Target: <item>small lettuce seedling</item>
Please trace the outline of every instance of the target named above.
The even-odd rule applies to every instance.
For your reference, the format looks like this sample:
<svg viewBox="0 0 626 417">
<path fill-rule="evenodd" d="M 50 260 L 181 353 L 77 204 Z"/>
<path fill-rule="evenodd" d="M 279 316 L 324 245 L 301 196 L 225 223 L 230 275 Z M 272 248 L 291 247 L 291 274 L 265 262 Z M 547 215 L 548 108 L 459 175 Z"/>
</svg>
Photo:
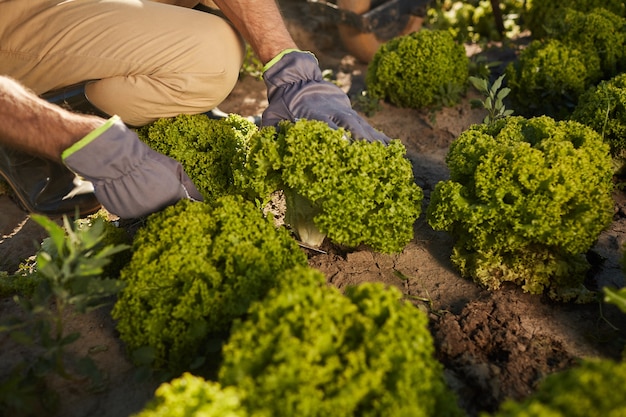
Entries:
<svg viewBox="0 0 626 417">
<path fill-rule="evenodd" d="M 604 296 L 604 302 L 607 303 L 612 304 L 619 308 L 623 313 L 626 313 L 626 287 L 616 288 L 607 286 L 602 289 Z M 622 271 L 626 271 L 626 247 L 622 247 L 621 267 Z"/>
<path fill-rule="evenodd" d="M 616 306 L 624 313 L 626 313 L 626 288 L 617 289 L 610 287 L 603 287 L 604 298 L 604 302 L 612 304 Z"/>
<path fill-rule="evenodd" d="M 421 211 L 423 192 L 415 183 L 411 163 L 405 158 L 406 148 L 398 139 L 386 146 L 379 142 L 371 143 L 363 140 L 351 141 L 347 132 L 342 129 L 331 129 L 325 122 L 301 120 L 295 123 L 283 123 L 277 128 L 264 128 L 251 138 L 245 170 L 237 177 L 245 182 L 239 187 L 264 198 L 278 190 L 284 190 L 287 200 L 287 219 L 303 242 L 312 246 L 319 246 L 325 235 L 336 244 L 352 247 L 364 244 L 379 252 L 399 252 L 413 237 L 413 226 Z"/>
<path fill-rule="evenodd" d="M 368 93 L 373 97 L 386 100 L 399 107 L 420 108 L 436 105 L 454 105 L 465 90 L 469 74 L 469 60 L 462 45 L 456 42 L 449 31 L 421 29 L 423 30 L 389 40 L 380 47 L 369 64 L 366 79 Z"/>
<path fill-rule="evenodd" d="M 224 347 L 224 361 L 219 373 L 219 382 L 224 387 L 237 387 L 244 395 L 242 402 L 246 409 L 264 416 L 285 417 L 335 416 L 339 417 L 364 416 L 461 416 L 455 397 L 447 387 L 443 377 L 443 368 L 434 356 L 434 344 L 428 328 L 428 315 L 409 303 L 401 301 L 401 292 L 393 287 L 387 288 L 379 283 L 368 283 L 346 288 L 345 293 L 324 284 L 324 274 L 311 268 L 295 268 L 285 272 L 281 288 L 273 290 L 263 299 L 253 305 L 245 319 L 236 321 L 228 343 Z"/>
<path fill-rule="evenodd" d="M 294 266 L 307 264 L 307 257 L 285 229 L 275 227 L 272 219 L 264 217 L 261 211 L 252 203 L 235 196 L 224 196 L 212 203 L 195 203 L 184 200 L 148 217 L 145 226 L 138 231 L 133 242 L 133 253 L 129 264 L 122 270 L 120 278 L 126 285 L 114 306 L 112 314 L 117 321 L 117 329 L 131 353 L 143 354 L 137 359 L 157 369 L 166 368 L 173 371 L 190 370 L 192 365 L 201 364 L 212 352 L 206 349 L 207 340 L 218 340 L 215 334 L 228 332 L 232 320 L 245 314 L 251 302 L 260 299 L 277 283 L 279 273 Z"/>
<path fill-rule="evenodd" d="M 498 289 L 504 281 L 515 282 L 528 292 L 537 294 L 546 291 L 553 299 L 586 301 L 586 293 L 582 285 L 585 273 L 589 266 L 583 254 L 594 244 L 599 234 L 611 223 L 613 212 L 612 185 L 612 164 L 608 146 L 597 133 L 588 127 L 573 121 L 557 122 L 545 116 L 527 120 L 521 117 L 508 117 L 487 125 L 475 125 L 461 134 L 452 144 L 446 159 L 450 172 L 450 180 L 439 182 L 433 192 L 427 214 L 432 228 L 449 231 L 456 239 L 451 260 L 463 274 L 490 289 Z"/>
<path fill-rule="evenodd" d="M 19 293 L 13 299 L 20 305 L 23 314 L 13 317 L 2 317 L 0 324 L 0 334 L 5 332 L 16 342 L 27 347 L 34 356 L 11 364 L 12 368 L 9 376 L 0 382 L 0 408 L 8 415 L 36 415 L 35 408 L 53 414 L 58 403 L 58 394 L 49 386 L 50 378 L 54 375 L 70 380 L 86 382 L 91 389 L 102 389 L 106 383 L 105 376 L 90 357 L 70 354 L 67 349 L 82 336 L 79 332 L 71 332 L 67 320 L 70 314 L 84 314 L 110 303 L 113 295 L 120 291 L 123 284 L 111 276 L 110 262 L 130 247 L 120 240 L 116 228 L 101 217 L 94 217 L 86 221 L 71 221 L 67 216 L 63 216 L 63 227 L 45 216 L 33 214 L 32 219 L 45 229 L 49 236 L 42 243 L 36 255 L 36 260 L 29 277 L 24 275 L 15 276 L 18 280 L 28 281 L 26 288 L 18 285 Z"/>
<path fill-rule="evenodd" d="M 502 83 L 505 75 L 501 75 L 490 85 L 487 79 L 470 76 L 469 79 L 473 86 L 486 97 L 483 101 L 476 99 L 471 101 L 472 107 L 483 107 L 488 113 L 484 118 L 483 123 L 488 124 L 492 123 L 497 120 L 512 115 L 513 111 L 506 108 L 504 102 L 505 97 L 510 93 L 510 89 L 506 87 L 502 87 Z"/>
</svg>

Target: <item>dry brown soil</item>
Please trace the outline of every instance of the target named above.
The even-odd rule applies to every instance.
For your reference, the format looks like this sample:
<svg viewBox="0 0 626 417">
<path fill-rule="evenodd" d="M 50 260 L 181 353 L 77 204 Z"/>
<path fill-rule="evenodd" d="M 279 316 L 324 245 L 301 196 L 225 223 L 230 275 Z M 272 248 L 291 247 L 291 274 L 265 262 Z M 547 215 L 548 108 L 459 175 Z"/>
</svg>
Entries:
<svg viewBox="0 0 626 417">
<path fill-rule="evenodd" d="M 626 320 L 616 308 L 598 303 L 585 305 L 555 303 L 542 296 L 525 294 L 520 288 L 506 285 L 498 292 L 488 292 L 460 276 L 449 261 L 453 241 L 446 233 L 433 231 L 421 216 L 415 226 L 415 238 L 401 254 L 383 255 L 364 250 L 342 253 L 330 247 L 327 253 L 311 253 L 310 264 L 326 273 L 329 283 L 338 287 L 372 281 L 381 282 L 398 287 L 417 307 L 428 311 L 439 360 L 445 365 L 448 381 L 458 394 L 462 406 L 473 416 L 480 411 L 492 411 L 506 398 L 522 399 L 534 390 L 538 381 L 548 374 L 573 366 L 578 359 L 588 357 L 619 358 L 624 347 Z M 56 415 L 66 417 L 123 417 L 139 410 L 153 394 L 156 382 L 137 379 L 135 370 L 126 357 L 107 309 L 69 320 L 70 327 L 81 332 L 83 337 L 71 348 L 81 356 L 90 352 L 100 368 L 106 371 L 109 383 L 101 390 L 92 393 L 81 383 L 58 382 L 57 387 L 61 395 L 61 411 Z M 416 181 L 425 191 L 424 207 L 436 183 L 447 178 L 447 170 L 444 160 L 449 144 L 468 126 L 482 121 L 483 111 L 471 108 L 468 96 L 459 105 L 434 112 L 397 108 L 386 103 L 368 121 L 391 137 L 401 139 L 413 164 Z M 336 28 L 321 17 L 308 15 L 304 0 L 281 1 L 291 33 L 301 47 L 315 51 L 323 68 L 332 70 L 345 91 L 355 98 L 364 87 L 364 74 L 367 67 L 349 56 L 337 38 Z M 620 286 L 624 285 L 624 276 L 619 263 L 626 234 L 626 201 L 622 193 L 615 193 L 616 206 L 614 222 L 599 238 L 589 255 L 593 265 L 587 283 L 592 290 L 607 285 Z M 20 261 L 34 253 L 35 245 L 45 234 L 6 195 L 0 196 L 0 270 L 14 271 Z M 224 111 L 248 115 L 259 114 L 266 104 L 264 84 L 252 77 L 244 77 L 228 99 L 220 108 Z M 14 361 L 29 357 L 29 352 L 11 345 L 7 338 L 0 338 L 0 372 Z M 0 300 L 0 315 L 4 316 L 16 311 L 11 299 Z M 511 56 L 507 51 L 501 51 L 502 56 Z"/>
</svg>

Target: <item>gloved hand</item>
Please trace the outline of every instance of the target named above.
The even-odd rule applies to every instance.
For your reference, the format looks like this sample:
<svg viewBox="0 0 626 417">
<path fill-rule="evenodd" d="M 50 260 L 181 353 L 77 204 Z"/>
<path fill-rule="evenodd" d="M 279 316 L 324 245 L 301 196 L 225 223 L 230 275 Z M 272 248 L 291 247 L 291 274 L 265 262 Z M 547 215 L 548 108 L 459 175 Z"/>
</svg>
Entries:
<svg viewBox="0 0 626 417">
<path fill-rule="evenodd" d="M 93 183 L 95 196 L 108 211 L 124 219 L 138 218 L 154 212 L 185 198 L 202 201 L 202 196 L 178 162 L 153 150 L 139 139 L 135 132 L 126 127 L 118 117 L 114 116 L 104 124 L 64 151 L 62 157 L 64 164 L 78 175 Z"/>
<path fill-rule="evenodd" d="M 276 126 L 280 120 L 296 121 L 298 119 L 318 120 L 328 123 L 330 127 L 335 129 L 340 127 L 350 131 L 354 139 L 364 139 L 371 142 L 378 141 L 388 144 L 390 140 L 386 135 L 374 129 L 352 109 L 348 96 L 338 87 L 330 82 L 324 81 L 317 60 L 314 55 L 308 52 L 293 50 L 280 55 L 268 64 L 263 76 L 267 87 L 269 105 L 262 115 L 262 126 Z"/>
</svg>

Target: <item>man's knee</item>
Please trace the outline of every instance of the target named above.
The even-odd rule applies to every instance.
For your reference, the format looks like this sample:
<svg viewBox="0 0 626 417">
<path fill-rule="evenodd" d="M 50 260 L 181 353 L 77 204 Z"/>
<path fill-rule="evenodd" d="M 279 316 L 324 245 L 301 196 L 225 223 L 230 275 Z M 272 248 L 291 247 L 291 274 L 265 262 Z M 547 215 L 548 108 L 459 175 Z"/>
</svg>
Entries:
<svg viewBox="0 0 626 417">
<path fill-rule="evenodd" d="M 169 63 L 174 67 L 165 66 L 150 74 L 138 74 L 106 78 L 89 83 L 85 91 L 91 102 L 108 114 L 117 114 L 127 123 L 133 125 L 142 125 L 161 117 L 169 117 L 184 113 L 201 113 L 215 108 L 229 95 L 237 82 L 245 51 L 243 40 L 230 24 L 213 15 L 210 23 L 203 27 L 197 24 L 192 32 L 193 36 L 183 44 L 179 44 L 179 49 L 186 52 L 177 56 L 176 63 Z"/>
<path fill-rule="evenodd" d="M 163 117 L 171 117 L 181 114 L 193 114 L 205 112 L 216 107 L 228 96 L 236 83 L 228 73 L 218 78 L 214 73 L 207 76 L 196 74 L 187 76 L 183 74 L 174 74 L 170 77 L 155 78 L 146 76 L 124 77 L 116 77 L 90 82 L 85 89 L 86 95 L 92 104 L 106 113 L 119 115 L 125 123 L 135 126 L 141 126 Z"/>
</svg>

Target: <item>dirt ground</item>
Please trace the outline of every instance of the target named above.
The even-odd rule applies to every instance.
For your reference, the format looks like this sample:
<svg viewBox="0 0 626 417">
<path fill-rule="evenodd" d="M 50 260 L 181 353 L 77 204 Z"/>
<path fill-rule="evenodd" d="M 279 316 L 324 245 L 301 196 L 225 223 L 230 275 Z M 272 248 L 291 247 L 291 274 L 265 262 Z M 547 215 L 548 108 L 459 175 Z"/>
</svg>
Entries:
<svg viewBox="0 0 626 417">
<path fill-rule="evenodd" d="M 480 411 L 493 411 L 506 398 L 522 399 L 533 391 L 543 376 L 575 365 L 580 358 L 591 357 L 620 358 L 626 335 L 626 319 L 616 308 L 602 304 L 579 305 L 555 303 L 541 296 L 525 294 L 520 288 L 506 285 L 498 292 L 489 292 L 460 277 L 449 260 L 453 241 L 446 233 L 433 231 L 422 216 L 415 225 L 415 238 L 401 254 L 383 255 L 364 250 L 358 250 L 345 254 L 330 249 L 327 253 L 310 253 L 310 264 L 325 273 L 329 283 L 340 288 L 353 284 L 374 281 L 396 286 L 418 307 L 428 312 L 439 360 L 445 365 L 447 380 L 458 394 L 462 407 L 473 417 Z M 152 396 L 157 383 L 140 379 L 125 354 L 107 309 L 70 320 L 71 330 L 79 330 L 83 337 L 71 347 L 78 355 L 93 352 L 92 358 L 107 375 L 107 385 L 99 391 L 89 391 L 80 383 L 59 382 L 57 386 L 61 396 L 61 409 L 57 415 L 65 417 L 123 417 L 141 409 Z M 424 208 L 436 183 L 447 178 L 448 174 L 444 159 L 451 142 L 469 125 L 482 122 L 484 112 L 471 107 L 467 96 L 459 105 L 434 112 L 397 108 L 387 104 L 368 119 L 373 126 L 404 143 L 414 167 L 416 181 L 425 191 Z M 301 48 L 314 50 L 323 69 L 331 69 L 346 92 L 354 98 L 364 87 L 364 74 L 367 67 L 351 57 L 337 40 L 336 29 L 322 17 L 312 19 L 304 1 L 291 0 L 281 2 L 291 32 Z M 619 263 L 626 234 L 626 199 L 622 193 L 615 193 L 616 206 L 614 222 L 599 238 L 588 255 L 593 265 L 586 284 L 592 289 L 624 285 L 624 276 Z M 0 270 L 14 271 L 21 261 L 35 252 L 35 245 L 45 233 L 5 195 L 0 196 Z M 259 114 L 267 103 L 263 82 L 251 77 L 244 77 L 225 103 L 219 108 L 223 111 L 249 115 Z M 11 345 L 7 338 L 0 338 L 0 371 L 14 361 L 28 356 L 28 352 Z M 0 300 L 0 316 L 17 311 L 11 299 Z"/>
</svg>

